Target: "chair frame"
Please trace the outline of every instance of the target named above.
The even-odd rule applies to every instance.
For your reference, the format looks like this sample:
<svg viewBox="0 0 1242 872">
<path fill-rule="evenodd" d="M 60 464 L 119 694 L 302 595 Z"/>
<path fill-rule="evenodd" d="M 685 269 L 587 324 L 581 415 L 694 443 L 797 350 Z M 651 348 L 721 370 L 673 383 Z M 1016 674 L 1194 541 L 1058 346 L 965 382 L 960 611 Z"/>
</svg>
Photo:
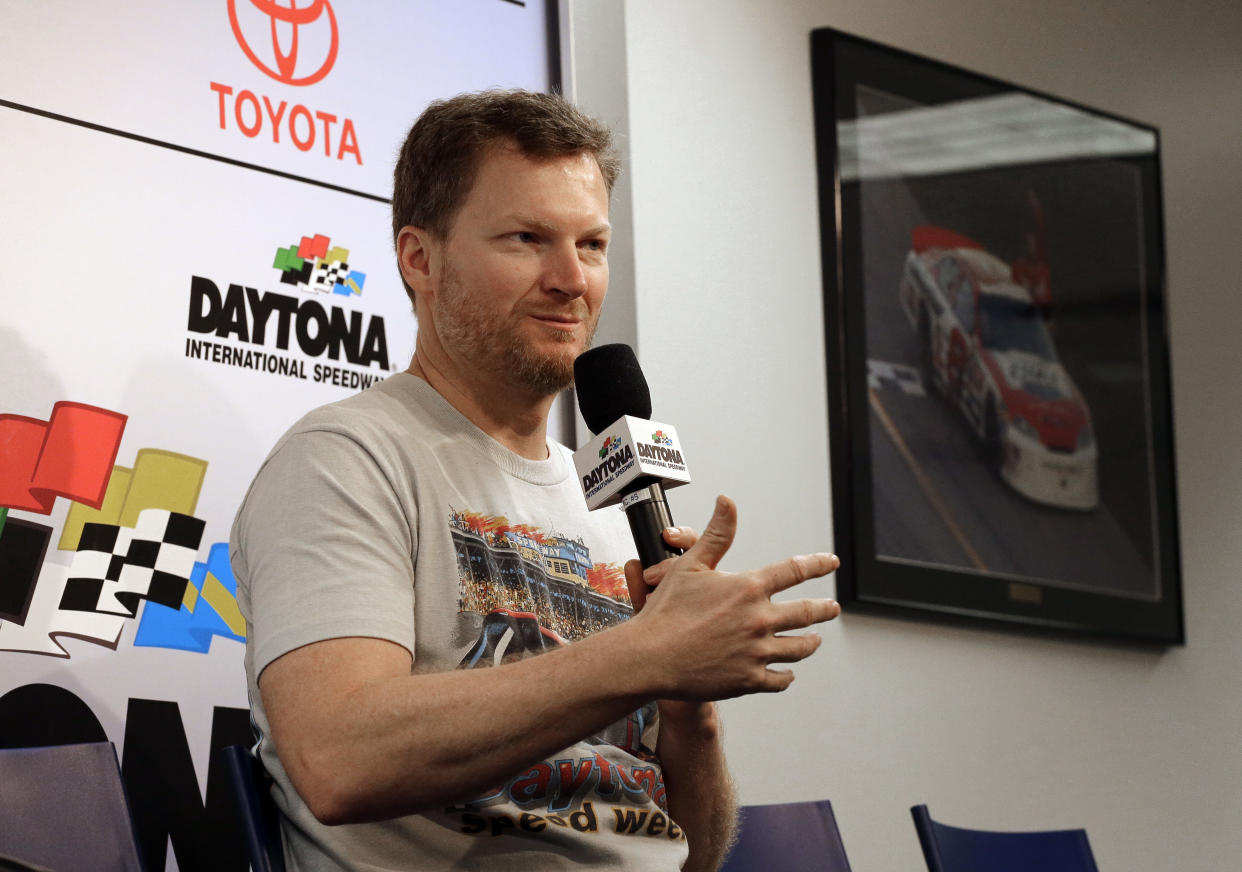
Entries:
<svg viewBox="0 0 1242 872">
<path fill-rule="evenodd" d="M 237 806 L 247 853 L 253 872 L 286 872 L 280 826 L 280 814 L 271 795 L 272 779 L 256 755 L 247 747 L 240 745 L 222 747 L 218 752 L 223 758 Z"/>
<path fill-rule="evenodd" d="M 851 872 L 830 800 L 746 806 L 741 809 L 738 841 L 722 865 L 721 872 L 743 872 L 794 869 L 814 869 L 818 872 Z M 748 826 L 760 832 L 757 838 L 748 839 Z M 783 848 L 787 843 L 791 850 Z"/>
<path fill-rule="evenodd" d="M 979 853 L 986 852 L 986 844 L 1016 850 L 1025 843 L 1032 849 L 1050 850 L 1049 842 L 1056 842 L 1056 850 L 1064 850 L 1064 860 L 1076 860 L 1079 865 L 1072 867 L 1057 867 L 1068 872 L 1098 872 L 1085 829 L 1016 832 L 979 830 L 951 826 L 933 820 L 925 803 L 911 807 L 912 817 L 929 872 L 999 872 L 1015 868 L 1010 860 L 997 860 L 995 865 L 982 866 L 976 861 L 969 861 L 967 865 L 954 864 L 952 860 L 946 861 L 940 838 L 941 834 L 967 838 L 980 844 Z M 1023 865 L 1017 872 L 1038 867 Z"/>
<path fill-rule="evenodd" d="M 146 867 L 114 744 L 110 740 L 0 749 L 5 758 L 5 782 L 0 785 L 6 796 L 4 822 L 16 838 L 0 841 L 3 869 L 40 868 L 45 863 L 59 868 L 95 869 L 102 861 L 115 864 L 114 868 L 142 872 Z"/>
</svg>

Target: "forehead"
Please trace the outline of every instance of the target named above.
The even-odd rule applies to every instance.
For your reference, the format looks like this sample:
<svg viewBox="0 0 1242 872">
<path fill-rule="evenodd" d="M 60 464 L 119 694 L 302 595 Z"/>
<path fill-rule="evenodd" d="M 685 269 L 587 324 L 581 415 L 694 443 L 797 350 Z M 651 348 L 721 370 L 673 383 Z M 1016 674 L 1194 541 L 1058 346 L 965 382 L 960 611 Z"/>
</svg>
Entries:
<svg viewBox="0 0 1242 872">
<path fill-rule="evenodd" d="M 591 212 L 596 219 L 607 215 L 609 198 L 603 176 L 595 157 L 587 152 L 548 158 L 529 158 L 514 147 L 505 145 L 490 147 L 481 158 L 473 184 L 462 203 L 457 220 L 494 216 L 500 218 L 512 212 Z"/>
</svg>

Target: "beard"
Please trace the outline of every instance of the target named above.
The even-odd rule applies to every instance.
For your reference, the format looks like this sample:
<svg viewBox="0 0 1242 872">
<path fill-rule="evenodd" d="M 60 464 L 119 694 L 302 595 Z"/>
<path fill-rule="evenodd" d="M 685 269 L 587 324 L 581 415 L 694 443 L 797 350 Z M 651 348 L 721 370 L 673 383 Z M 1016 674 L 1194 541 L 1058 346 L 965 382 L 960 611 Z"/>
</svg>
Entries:
<svg viewBox="0 0 1242 872">
<path fill-rule="evenodd" d="M 574 362 L 580 353 L 590 347 L 597 324 L 597 318 L 591 318 L 582 300 L 574 300 L 560 312 L 571 311 L 580 318 L 587 331 L 584 345 L 579 349 L 576 334 L 562 331 L 551 331 L 551 338 L 558 346 L 553 352 L 540 348 L 522 335 L 521 324 L 530 312 L 547 312 L 549 307 L 538 309 L 517 307 L 511 312 L 501 312 L 477 304 L 478 294 L 465 286 L 452 264 L 446 261 L 435 321 L 441 343 L 495 379 L 521 387 L 541 396 L 552 396 L 573 384 Z"/>
</svg>

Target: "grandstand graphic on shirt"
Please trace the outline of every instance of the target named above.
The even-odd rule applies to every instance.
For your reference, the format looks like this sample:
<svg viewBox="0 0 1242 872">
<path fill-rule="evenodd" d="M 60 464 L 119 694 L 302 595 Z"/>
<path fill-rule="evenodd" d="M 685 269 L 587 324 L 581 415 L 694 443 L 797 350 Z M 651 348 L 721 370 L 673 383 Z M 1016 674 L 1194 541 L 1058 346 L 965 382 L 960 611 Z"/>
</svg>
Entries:
<svg viewBox="0 0 1242 872">
<path fill-rule="evenodd" d="M 489 655 L 497 662 L 579 639 L 633 615 L 620 565 L 592 562 L 589 547 L 580 539 L 528 525 L 512 523 L 507 517 L 451 510 L 450 528 L 456 551 L 460 584 L 459 611 L 483 615 L 486 625 L 494 625 L 496 641 L 510 629 L 508 650 L 481 650 L 472 652 L 476 659 Z"/>
<path fill-rule="evenodd" d="M 456 553 L 459 582 L 458 613 L 482 616 L 478 639 L 460 662 L 460 668 L 484 668 L 539 654 L 630 618 L 633 613 L 621 565 L 592 561 L 589 547 L 580 538 L 510 521 L 507 517 L 450 510 L 449 525 Z M 589 745 L 612 745 L 623 749 L 641 761 L 653 761 L 658 725 L 656 704 L 652 701 L 583 741 Z M 645 763 L 627 777 L 653 779 L 644 790 L 662 804 L 664 795 L 655 769 Z M 583 800 L 580 795 L 573 800 L 574 807 Z"/>
<path fill-rule="evenodd" d="M 589 547 L 579 538 L 545 530 L 536 526 L 511 522 L 508 517 L 450 510 L 449 525 L 456 552 L 459 583 L 458 612 L 483 616 L 478 638 L 460 664 L 460 668 L 481 668 L 538 654 L 628 619 L 633 613 L 621 565 L 592 561 Z M 585 741 L 591 744 L 608 744 L 618 746 L 643 759 L 654 753 L 655 703 L 650 703 Z"/>
</svg>

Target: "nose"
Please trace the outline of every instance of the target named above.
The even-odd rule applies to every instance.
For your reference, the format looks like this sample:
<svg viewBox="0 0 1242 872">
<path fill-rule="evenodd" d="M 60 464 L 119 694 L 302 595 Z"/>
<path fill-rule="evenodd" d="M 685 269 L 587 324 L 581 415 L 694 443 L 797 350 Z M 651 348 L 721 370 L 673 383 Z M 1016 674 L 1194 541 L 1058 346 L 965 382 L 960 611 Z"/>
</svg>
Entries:
<svg viewBox="0 0 1242 872">
<path fill-rule="evenodd" d="M 573 299 L 583 296 L 587 292 L 589 285 L 587 273 L 576 245 L 572 243 L 554 246 L 546 253 L 543 274 L 543 290 Z"/>
</svg>

